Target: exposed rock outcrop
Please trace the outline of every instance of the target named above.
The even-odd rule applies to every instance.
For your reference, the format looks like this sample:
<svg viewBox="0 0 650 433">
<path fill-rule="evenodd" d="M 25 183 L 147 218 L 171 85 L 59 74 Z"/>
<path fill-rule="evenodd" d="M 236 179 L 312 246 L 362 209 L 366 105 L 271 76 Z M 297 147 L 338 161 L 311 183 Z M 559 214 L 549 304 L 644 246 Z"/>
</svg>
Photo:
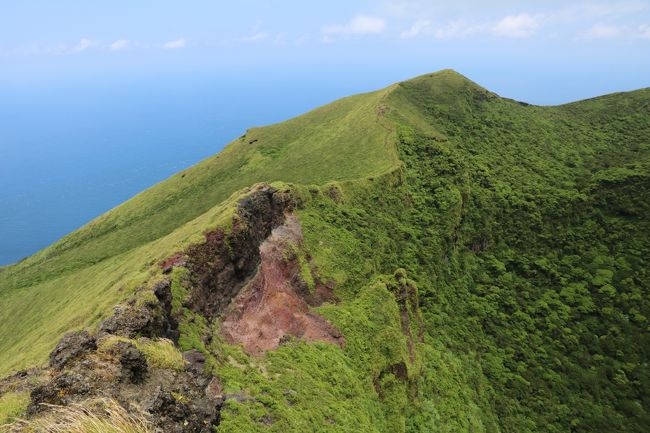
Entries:
<svg viewBox="0 0 650 433">
<path fill-rule="evenodd" d="M 65 335 L 62 338 L 50 355 L 49 360 L 49 364 L 53 369 L 60 370 L 85 352 L 91 351 L 96 349 L 96 341 L 95 337 L 90 335 L 87 331 L 82 331 L 78 332 L 72 332 Z"/>
<path fill-rule="evenodd" d="M 407 338 L 410 362 L 415 362 L 416 353 L 415 346 L 417 342 L 424 343 L 424 325 L 419 306 L 419 300 L 417 288 L 413 282 L 407 278 L 406 273 L 403 269 L 398 269 L 395 273 L 396 284 L 389 284 L 388 287 L 395 297 L 400 311 L 400 316 L 402 331 Z M 416 330 L 417 335 L 413 335 L 413 330 Z"/>
<path fill-rule="evenodd" d="M 159 282 L 154 286 L 152 296 L 137 296 L 131 299 L 128 303 L 116 306 L 113 315 L 101 323 L 99 327 L 99 335 L 107 334 L 121 336 L 129 338 L 142 337 L 154 338 L 159 336 L 177 340 L 177 323 L 171 315 L 171 296 L 170 284 L 167 279 Z"/>
<path fill-rule="evenodd" d="M 191 309 L 207 318 L 213 318 L 221 314 L 233 298 L 254 274 L 260 261 L 259 246 L 271 233 L 274 228 L 282 224 L 285 218 L 285 213 L 291 210 L 295 204 L 289 194 L 278 191 L 270 186 L 262 185 L 255 189 L 244 199 L 239 202 L 236 215 L 233 220 L 232 229 L 228 234 L 220 228 L 205 234 L 205 242 L 189 247 L 186 253 L 186 264 L 192 283 L 191 297 L 189 303 Z"/>
<path fill-rule="evenodd" d="M 340 345 L 344 345 L 344 339 L 340 332 L 323 317 L 311 311 L 307 299 L 311 291 L 301 275 L 302 271 L 300 259 L 303 239 L 300 224 L 295 216 L 289 215 L 283 225 L 274 229 L 271 235 L 260 247 L 261 263 L 257 274 L 237 296 L 224 316 L 222 324 L 222 332 L 230 343 L 240 343 L 249 354 L 257 354 L 277 348 L 283 339 L 289 336 L 300 338 L 308 341 L 321 340 Z"/>
<path fill-rule="evenodd" d="M 205 242 L 193 245 L 162 262 L 163 276 L 179 266 L 187 269 L 187 299 L 173 300 L 170 279 L 166 276 L 139 289 L 129 301 L 116 307 L 113 315 L 102 322 L 94 334 L 84 331 L 65 334 L 50 356 L 48 377 L 32 387 L 29 414 L 36 416 L 53 405 L 68 405 L 105 397 L 118 402 L 127 409 L 144 410 L 159 432 L 211 432 L 218 425 L 223 402 L 228 399 L 243 401 L 251 398 L 243 394 L 224 394 L 219 380 L 206 371 L 206 354 L 194 349 L 185 352 L 176 366 L 163 368 L 149 363 L 141 345 L 163 337 L 178 342 L 180 316 L 175 318 L 172 306 L 176 301 L 208 323 L 218 319 L 222 324 L 221 330 L 231 343 L 241 343 L 248 353 L 255 354 L 276 348 L 287 337 L 326 341 L 340 345 L 344 345 L 344 338 L 327 320 L 310 310 L 310 306 L 319 305 L 325 300 L 333 300 L 332 285 L 321 284 L 304 249 L 300 224 L 291 212 L 296 204 L 290 193 L 279 191 L 267 185 L 258 185 L 238 204 L 230 232 L 219 229 L 205 233 Z"/>
<path fill-rule="evenodd" d="M 419 305 L 418 289 L 414 281 L 408 279 L 404 269 L 397 269 L 393 276 L 385 279 L 386 287 L 394 297 L 399 313 L 401 331 L 405 338 L 406 347 L 408 351 L 408 358 L 404 357 L 400 360 L 384 367 L 373 379 L 374 388 L 380 398 L 384 397 L 385 386 L 392 386 L 391 381 L 385 379 L 392 377 L 406 384 L 409 394 L 416 395 L 418 387 L 416 378 L 419 377 L 422 366 L 422 346 L 424 342 L 424 324 Z"/>
</svg>

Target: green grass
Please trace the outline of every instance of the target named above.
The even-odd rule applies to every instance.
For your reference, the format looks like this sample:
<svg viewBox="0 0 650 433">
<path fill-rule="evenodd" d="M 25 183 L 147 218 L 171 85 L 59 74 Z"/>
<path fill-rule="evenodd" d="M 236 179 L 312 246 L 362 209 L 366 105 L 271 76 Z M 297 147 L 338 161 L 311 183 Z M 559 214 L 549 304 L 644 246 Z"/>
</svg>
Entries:
<svg viewBox="0 0 650 433">
<path fill-rule="evenodd" d="M 0 357 L 0 375 L 9 371 L 43 363 L 57 340 L 67 331 L 92 325 L 111 314 L 114 304 L 132 295 L 137 287 L 145 285 L 160 272 L 157 263 L 188 244 L 201 240 L 203 231 L 209 227 L 228 226 L 237 198 L 246 191 L 241 191 L 193 220 L 181 225 L 177 230 L 159 239 L 89 266 L 83 266 L 75 272 L 70 272 L 32 286 L 12 289 L 2 289 L 0 296 L 2 300 L 0 311 L 0 320 L 7 325 L 0 328 L 0 350 L 13 355 Z"/>
<path fill-rule="evenodd" d="M 555 107 L 532 106 L 500 97 L 449 70 L 408 80 L 377 92 L 346 98 L 284 123 L 250 130 L 219 154 L 148 190 L 34 256 L 0 272 L 0 354 L 0 374 L 41 362 L 64 331 L 91 325 L 110 312 L 112 305 L 159 277 L 156 262 L 198 239 L 206 228 L 228 227 L 233 207 L 244 188 L 258 181 L 287 181 L 303 203 L 297 214 L 303 227 L 306 248 L 321 281 L 333 280 L 340 303 L 319 308 L 345 335 L 346 347 L 291 341 L 258 359 L 222 342 L 214 326 L 183 306 L 188 281 L 181 268 L 172 272 L 173 309 L 180 319 L 180 350 L 195 348 L 207 354 L 207 368 L 220 377 L 226 393 L 237 393 L 250 399 L 226 401 L 219 431 L 319 431 L 420 432 L 432 431 L 527 432 L 646 431 L 650 421 L 649 369 L 650 265 L 650 89 L 610 95 Z M 400 310 L 391 274 L 402 267 L 418 289 L 421 311 Z M 427 332 L 411 354 L 406 334 L 417 335 L 419 319 Z M 407 378 L 395 377 L 394 365 L 407 365 Z M 301 262 L 305 279 L 309 282 L 311 269 Z M 408 330 L 399 320 L 405 314 L 410 318 Z"/>
<path fill-rule="evenodd" d="M 30 397 L 29 392 L 8 392 L 1 396 L 0 397 L 0 430 L 4 424 L 8 424 L 23 416 L 30 401 Z"/>
<path fill-rule="evenodd" d="M 151 340 L 146 338 L 132 339 L 116 336 L 109 336 L 101 341 L 98 348 L 99 352 L 104 352 L 108 350 L 118 342 L 126 342 L 132 344 L 144 354 L 149 367 L 156 368 L 171 369 L 181 371 L 185 368 L 186 362 L 181 353 L 171 340 L 165 339 L 161 339 Z"/>
</svg>

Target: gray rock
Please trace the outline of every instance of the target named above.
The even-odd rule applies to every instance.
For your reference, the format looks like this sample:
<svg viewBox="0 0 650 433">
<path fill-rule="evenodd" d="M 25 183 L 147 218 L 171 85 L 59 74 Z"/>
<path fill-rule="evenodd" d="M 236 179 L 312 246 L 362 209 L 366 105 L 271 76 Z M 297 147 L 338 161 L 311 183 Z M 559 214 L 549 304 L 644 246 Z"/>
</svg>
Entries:
<svg viewBox="0 0 650 433">
<path fill-rule="evenodd" d="M 49 365 L 53 368 L 59 370 L 77 358 L 82 354 L 96 349 L 96 339 L 86 331 L 81 331 L 65 334 L 50 355 Z"/>
</svg>

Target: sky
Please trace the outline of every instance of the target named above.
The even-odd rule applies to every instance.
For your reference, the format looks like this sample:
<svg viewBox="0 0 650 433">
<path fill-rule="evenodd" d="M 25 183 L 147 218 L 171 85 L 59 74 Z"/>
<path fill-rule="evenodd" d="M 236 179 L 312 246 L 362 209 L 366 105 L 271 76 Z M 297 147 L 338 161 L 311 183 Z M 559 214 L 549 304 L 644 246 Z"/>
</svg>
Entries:
<svg viewBox="0 0 650 433">
<path fill-rule="evenodd" d="M 234 85 L 271 85 L 289 82 L 337 88 L 339 93 L 369 90 L 438 69 L 452 68 L 501 95 L 540 104 L 556 104 L 610 92 L 650 86 L 650 1 L 639 0 L 601 1 L 448 1 L 402 0 L 305 2 L 301 1 L 250 1 L 225 2 L 201 0 L 81 1 L 77 0 L 0 2 L 0 87 L 38 91 L 55 87 L 102 87 L 127 82 L 161 80 L 171 86 L 206 76 L 215 76 Z"/>
</svg>

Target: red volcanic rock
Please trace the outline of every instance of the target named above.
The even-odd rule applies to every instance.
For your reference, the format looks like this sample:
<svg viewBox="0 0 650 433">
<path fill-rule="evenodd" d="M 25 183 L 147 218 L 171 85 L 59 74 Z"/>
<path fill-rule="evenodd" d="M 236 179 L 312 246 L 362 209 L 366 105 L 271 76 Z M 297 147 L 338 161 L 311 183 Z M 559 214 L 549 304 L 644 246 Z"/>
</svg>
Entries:
<svg viewBox="0 0 650 433">
<path fill-rule="evenodd" d="M 185 258 L 183 253 L 176 253 L 176 254 L 163 261 L 160 266 L 164 273 L 170 272 L 174 266 L 185 266 Z"/>
<path fill-rule="evenodd" d="M 237 295 L 223 317 L 222 333 L 230 343 L 241 343 L 248 354 L 260 354 L 266 351 L 276 349 L 283 337 L 291 336 L 308 341 L 320 340 L 340 345 L 345 344 L 341 334 L 331 323 L 321 316 L 311 311 L 306 298 L 311 297 L 300 272 L 300 264 L 297 253 L 302 247 L 303 239 L 300 224 L 295 216 L 288 215 L 285 224 L 274 229 L 270 237 L 260 245 L 261 262 L 258 271 L 251 281 Z"/>
</svg>

